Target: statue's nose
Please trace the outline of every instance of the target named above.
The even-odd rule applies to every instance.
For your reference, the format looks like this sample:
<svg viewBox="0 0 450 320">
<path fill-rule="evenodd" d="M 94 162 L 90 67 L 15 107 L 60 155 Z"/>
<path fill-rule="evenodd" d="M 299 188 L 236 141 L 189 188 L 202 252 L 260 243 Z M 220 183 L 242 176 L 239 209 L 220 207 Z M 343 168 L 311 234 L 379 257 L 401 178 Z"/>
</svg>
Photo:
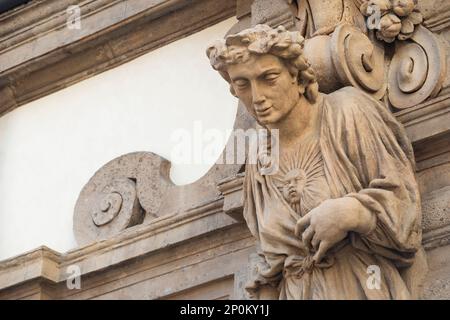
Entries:
<svg viewBox="0 0 450 320">
<path fill-rule="evenodd" d="M 255 85 L 252 85 L 252 97 L 253 103 L 256 109 L 261 108 L 263 103 L 267 100 L 266 99 L 264 95 L 261 91 L 257 84 L 253 84 Z"/>
<path fill-rule="evenodd" d="M 266 100 L 265 97 L 261 96 L 253 101 L 254 106 L 255 110 L 259 112 L 263 110 L 264 110 L 265 107 L 264 104 Z"/>
</svg>

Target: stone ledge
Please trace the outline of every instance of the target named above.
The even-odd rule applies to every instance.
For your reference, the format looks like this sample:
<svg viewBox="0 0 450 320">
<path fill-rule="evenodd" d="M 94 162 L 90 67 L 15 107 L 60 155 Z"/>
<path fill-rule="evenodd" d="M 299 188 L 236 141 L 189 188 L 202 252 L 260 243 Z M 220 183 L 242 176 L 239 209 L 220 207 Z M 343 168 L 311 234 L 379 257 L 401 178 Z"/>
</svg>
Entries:
<svg viewBox="0 0 450 320">
<path fill-rule="evenodd" d="M 224 202 L 223 211 L 234 219 L 238 221 L 242 221 L 244 220 L 242 215 L 243 199 L 242 189 L 244 180 L 244 173 L 236 175 L 238 176 L 228 178 L 223 180 L 218 183 L 218 187 L 219 191 L 223 194 L 224 198 Z"/>
<path fill-rule="evenodd" d="M 432 138 L 432 137 L 440 135 L 450 131 L 450 94 L 444 94 L 446 95 L 439 96 L 433 99 L 428 100 L 423 103 L 411 108 L 395 113 L 395 115 L 399 121 L 403 124 L 413 145 L 423 140 Z"/>
<path fill-rule="evenodd" d="M 129 260 L 162 250 L 212 232 L 240 224 L 222 212 L 223 200 L 221 199 L 201 207 L 176 215 L 171 215 L 157 219 L 148 225 L 140 225 L 126 230 L 115 237 L 61 254 L 45 247 L 41 247 L 25 254 L 5 260 L 0 263 L 0 290 L 38 278 L 48 280 L 53 283 L 59 283 L 66 280 L 70 276 L 64 272 L 69 265 L 77 265 L 80 269 L 83 276 L 97 271 L 112 267 Z"/>
<path fill-rule="evenodd" d="M 218 231 L 166 250 L 161 250 L 117 266 L 111 267 L 103 271 L 94 273 L 90 276 L 84 278 L 84 283 L 80 291 L 68 292 L 62 282 L 58 296 L 70 299 L 86 299 L 94 297 L 109 298 L 117 297 L 117 292 L 121 292 L 121 297 L 129 299 L 157 299 L 181 293 L 185 290 L 227 277 L 234 277 L 237 272 L 246 266 L 249 254 L 254 251 L 254 240 L 243 225 L 236 226 Z"/>
<path fill-rule="evenodd" d="M 434 10 L 431 10 L 429 15 L 425 16 L 424 22 L 424 26 L 426 27 L 433 32 L 440 32 L 450 28 L 450 4 L 447 3 L 439 12 L 433 12 Z M 431 12 L 432 12 L 434 13 L 432 15 Z M 423 9 L 425 8 L 420 8 Z"/>
<path fill-rule="evenodd" d="M 450 225 L 446 225 L 437 229 L 426 232 L 423 236 L 423 241 L 425 249 L 429 250 L 448 245 L 450 244 Z"/>
<path fill-rule="evenodd" d="M 61 254 L 44 246 L 42 246 L 34 250 L 4 261 L 0 263 L 0 289 L 26 281 L 39 278 L 47 279 L 53 282 L 58 281 L 58 267 L 61 262 Z"/>
</svg>

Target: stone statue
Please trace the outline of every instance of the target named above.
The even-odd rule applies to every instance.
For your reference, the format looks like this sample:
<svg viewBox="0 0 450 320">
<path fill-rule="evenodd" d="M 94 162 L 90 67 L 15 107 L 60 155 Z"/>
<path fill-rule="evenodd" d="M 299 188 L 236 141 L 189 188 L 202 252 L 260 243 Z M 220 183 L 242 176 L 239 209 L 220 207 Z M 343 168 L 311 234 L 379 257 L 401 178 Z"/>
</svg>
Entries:
<svg viewBox="0 0 450 320">
<path fill-rule="evenodd" d="M 271 175 L 260 173 L 267 161 L 246 165 L 244 188 L 244 216 L 250 230 L 257 240 L 262 259 L 256 278 L 246 287 L 252 298 L 295 299 L 407 299 L 416 297 L 417 284 L 413 281 L 423 267 L 421 240 L 421 210 L 420 197 L 415 177 L 415 165 L 412 147 L 403 128 L 385 106 L 368 94 L 354 87 L 345 87 L 328 94 L 320 93 L 314 69 L 303 55 L 304 39 L 300 32 L 291 32 L 280 26 L 274 29 L 266 25 L 259 25 L 213 43 L 206 51 L 213 67 L 229 82 L 232 94 L 239 98 L 259 124 L 270 132 L 278 131 L 280 156 L 278 171 Z"/>
</svg>

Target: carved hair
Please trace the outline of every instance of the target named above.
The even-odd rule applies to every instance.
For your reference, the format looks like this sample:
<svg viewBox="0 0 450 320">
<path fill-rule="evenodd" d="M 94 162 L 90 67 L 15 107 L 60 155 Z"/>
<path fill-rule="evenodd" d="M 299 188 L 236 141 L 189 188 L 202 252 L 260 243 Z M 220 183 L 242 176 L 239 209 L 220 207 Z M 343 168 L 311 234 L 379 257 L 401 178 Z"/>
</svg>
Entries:
<svg viewBox="0 0 450 320">
<path fill-rule="evenodd" d="M 217 41 L 207 48 L 207 54 L 214 69 L 218 71 L 227 82 L 231 84 L 231 80 L 227 71 L 227 66 L 231 64 L 244 63 L 250 58 L 250 54 L 262 55 L 263 54 L 271 54 L 280 58 L 285 64 L 292 74 L 297 74 L 297 79 L 300 93 L 304 95 L 312 103 L 316 102 L 318 95 L 318 85 L 315 73 L 303 54 L 304 39 L 299 32 L 293 32 L 287 31 L 282 25 L 274 29 L 266 25 L 258 25 L 250 29 L 247 29 L 237 34 L 227 36 L 225 39 Z M 231 85 L 230 91 L 236 96 L 234 90 Z"/>
</svg>

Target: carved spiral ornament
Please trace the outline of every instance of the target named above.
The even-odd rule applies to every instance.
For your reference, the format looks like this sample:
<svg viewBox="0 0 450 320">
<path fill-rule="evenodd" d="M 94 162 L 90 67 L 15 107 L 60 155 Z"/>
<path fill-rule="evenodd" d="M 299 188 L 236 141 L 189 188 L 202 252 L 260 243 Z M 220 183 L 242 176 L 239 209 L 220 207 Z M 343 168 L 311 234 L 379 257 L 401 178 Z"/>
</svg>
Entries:
<svg viewBox="0 0 450 320">
<path fill-rule="evenodd" d="M 435 35 L 422 26 L 419 26 L 414 34 L 409 41 L 400 42 L 396 43 L 396 50 L 390 65 L 388 79 L 389 99 L 393 106 L 399 109 L 405 109 L 416 105 L 422 102 L 428 98 L 437 95 L 441 88 L 445 75 L 445 56 Z"/>
<path fill-rule="evenodd" d="M 157 218 L 160 214 L 159 209 L 165 193 L 172 184 L 169 177 L 170 163 L 159 156 L 148 152 L 138 152 L 125 155 L 113 160 L 98 170 L 85 186 L 81 192 L 75 207 L 74 218 L 74 231 L 77 242 L 81 245 L 111 237 L 132 226 L 142 223 L 145 218 Z"/>
<path fill-rule="evenodd" d="M 91 214 L 94 224 L 98 227 L 105 226 L 109 224 L 114 225 L 115 228 L 124 229 L 131 225 L 137 224 L 141 217 L 141 208 L 137 200 L 136 189 L 136 185 L 133 180 L 126 178 L 119 178 L 106 185 L 104 189 L 95 200 L 95 204 L 93 204 Z"/>
<path fill-rule="evenodd" d="M 104 225 L 112 221 L 117 215 L 122 207 L 123 197 L 118 193 L 114 192 L 105 196 L 101 202 L 98 208 L 93 209 L 92 217 L 95 225 L 100 226 Z"/>
<path fill-rule="evenodd" d="M 331 38 L 331 55 L 334 67 L 340 81 L 344 86 L 349 85 L 362 89 L 376 98 L 379 99 L 383 97 L 386 91 L 384 61 L 384 48 L 375 42 L 373 42 L 363 33 L 358 29 L 350 25 L 345 24 L 337 27 Z"/>
</svg>

